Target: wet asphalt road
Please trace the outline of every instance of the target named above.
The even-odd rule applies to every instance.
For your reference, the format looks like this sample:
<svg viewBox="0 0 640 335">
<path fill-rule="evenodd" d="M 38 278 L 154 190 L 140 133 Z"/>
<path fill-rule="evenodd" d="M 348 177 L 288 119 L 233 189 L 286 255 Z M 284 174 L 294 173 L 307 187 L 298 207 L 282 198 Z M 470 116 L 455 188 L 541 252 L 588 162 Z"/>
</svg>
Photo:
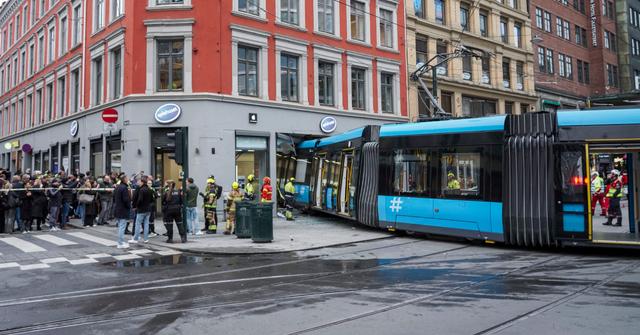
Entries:
<svg viewBox="0 0 640 335">
<path fill-rule="evenodd" d="M 181 255 L 146 258 L 142 260 L 105 263 L 24 271 L 13 269 L 0 269 L 0 334 L 367 334 L 638 334 L 640 330 L 640 257 L 639 253 L 583 250 L 537 251 L 399 237 L 389 239 L 293 254 L 252 256 L 213 256 Z"/>
</svg>

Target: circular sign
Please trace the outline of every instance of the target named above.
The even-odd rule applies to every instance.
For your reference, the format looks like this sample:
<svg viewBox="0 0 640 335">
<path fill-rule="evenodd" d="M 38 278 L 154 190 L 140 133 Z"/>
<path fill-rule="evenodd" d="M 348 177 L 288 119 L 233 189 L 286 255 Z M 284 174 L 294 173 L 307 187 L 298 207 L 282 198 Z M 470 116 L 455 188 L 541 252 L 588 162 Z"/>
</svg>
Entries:
<svg viewBox="0 0 640 335">
<path fill-rule="evenodd" d="M 12 149 L 12 145 L 11 142 L 7 142 L 4 144 L 4 148 L 8 150 L 11 150 Z"/>
<path fill-rule="evenodd" d="M 155 115 L 155 120 L 159 123 L 163 124 L 167 124 L 171 123 L 175 121 L 180 117 L 181 113 L 181 107 L 175 104 L 169 103 L 171 104 L 166 104 L 161 106 L 156 110 Z"/>
<path fill-rule="evenodd" d="M 112 108 L 107 108 L 109 109 L 105 109 L 102 113 L 102 118 L 104 122 L 109 123 L 113 123 L 117 122 L 118 118 L 118 111 Z"/>
<path fill-rule="evenodd" d="M 79 127 L 78 121 L 76 120 L 75 120 L 71 122 L 70 129 L 70 134 L 73 138 L 74 137 L 77 135 Z"/>
<path fill-rule="evenodd" d="M 32 149 L 32 146 L 29 144 L 24 144 L 22 147 L 22 151 L 25 153 L 31 153 Z"/>
<path fill-rule="evenodd" d="M 337 127 L 337 121 L 334 117 L 328 116 L 324 118 L 323 118 L 320 123 L 320 129 L 325 133 L 331 133 L 335 131 Z"/>
</svg>

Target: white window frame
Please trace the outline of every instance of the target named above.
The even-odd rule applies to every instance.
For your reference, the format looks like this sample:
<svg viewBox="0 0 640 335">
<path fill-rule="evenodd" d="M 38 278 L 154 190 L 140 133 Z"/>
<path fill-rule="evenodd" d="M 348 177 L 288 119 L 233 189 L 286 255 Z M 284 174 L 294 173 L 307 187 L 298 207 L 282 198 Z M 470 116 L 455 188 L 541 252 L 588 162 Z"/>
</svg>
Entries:
<svg viewBox="0 0 640 335">
<path fill-rule="evenodd" d="M 79 58 L 72 63 L 71 62 L 69 73 L 69 110 L 71 115 L 75 109 L 77 111 L 76 113 L 83 111 L 82 100 L 84 90 L 83 79 L 82 62 L 81 58 Z M 73 92 L 72 90 L 75 84 L 72 74 L 77 70 L 78 72 L 78 78 L 79 84 L 78 95 L 73 102 Z"/>
<path fill-rule="evenodd" d="M 314 25 L 314 32 L 326 36 L 340 38 L 341 34 L 340 29 L 340 9 L 339 2 L 332 0 L 334 8 L 333 7 L 334 17 L 334 30 L 333 34 L 328 32 L 320 31 L 318 25 L 318 0 L 313 0 Z M 349 17 L 349 14 L 346 15 Z"/>
<path fill-rule="evenodd" d="M 106 4 L 107 6 L 106 0 L 94 0 L 93 3 L 92 18 L 93 16 L 93 32 L 94 34 L 100 31 L 106 27 L 105 17 L 106 9 Z M 99 3 L 103 4 L 100 8 L 100 12 L 98 12 L 98 7 Z M 102 18 L 99 22 L 98 18 Z M 99 23 L 103 23 L 100 26 Z"/>
<path fill-rule="evenodd" d="M 333 108 L 341 110 L 343 108 L 342 85 L 342 75 L 343 73 L 342 69 L 343 65 L 341 51 L 336 51 L 335 49 L 316 45 L 314 48 L 314 88 L 315 106 L 326 108 Z M 334 63 L 334 93 L 333 91 L 334 99 L 334 107 L 329 106 L 320 105 L 319 96 L 319 79 L 318 70 L 320 62 Z"/>
<path fill-rule="evenodd" d="M 59 13 L 64 13 L 63 15 L 59 15 L 58 24 L 59 29 L 57 33 L 58 35 L 58 46 L 59 44 L 58 53 L 59 57 L 61 57 L 68 52 L 69 48 L 69 21 L 67 13 L 67 9 L 66 7 Z M 63 35 L 62 37 L 63 28 L 62 30 L 63 23 L 63 19 L 66 19 L 66 33 L 64 45 L 65 46 L 64 50 L 62 47 Z"/>
<path fill-rule="evenodd" d="M 298 93 L 299 101 L 290 103 L 298 104 L 309 105 L 308 94 L 307 65 L 307 49 L 308 43 L 306 42 L 294 40 L 289 37 L 284 37 L 276 36 L 276 44 L 275 48 L 276 52 L 276 73 L 277 71 L 276 79 L 276 101 L 283 102 L 281 94 L 281 78 L 280 74 L 281 62 L 281 54 L 283 53 L 294 55 L 299 57 Z"/>
<path fill-rule="evenodd" d="M 157 4 L 157 0 L 148 0 L 148 3 L 147 10 L 163 10 L 184 9 L 191 9 L 192 7 L 192 0 L 183 0 L 183 4 Z M 136 0 L 139 1 L 141 0 Z"/>
<path fill-rule="evenodd" d="M 112 38 L 107 42 L 108 56 L 108 69 L 107 92 L 108 96 L 106 101 L 111 101 L 114 96 L 114 86 L 112 80 L 111 80 L 114 76 L 114 70 L 113 63 L 114 65 L 113 51 L 118 48 L 120 48 L 120 92 L 118 92 L 116 100 L 123 97 L 124 74 L 125 74 L 124 67 L 124 55 L 125 51 L 124 38 L 124 30 L 120 33 Z"/>
<path fill-rule="evenodd" d="M 96 46 L 90 50 L 90 103 L 89 105 L 93 107 L 103 104 L 105 101 L 104 93 L 105 81 L 106 74 L 104 70 L 106 61 L 104 53 L 105 49 L 105 44 L 101 44 Z M 96 98 L 98 93 L 96 89 L 96 73 L 95 63 L 94 63 L 97 58 L 101 58 L 102 63 L 101 64 L 102 82 L 100 96 L 100 102 L 96 105 Z"/>
<path fill-rule="evenodd" d="M 47 25 L 46 36 L 46 42 L 47 48 L 45 64 L 50 64 L 54 62 L 56 58 L 56 51 L 55 49 L 56 45 L 57 33 L 56 29 L 55 20 L 53 20 Z M 52 44 L 51 40 L 51 36 L 55 37 Z M 53 34 L 51 34 L 51 30 L 53 30 Z M 51 49 L 53 46 L 53 50 Z"/>
<path fill-rule="evenodd" d="M 81 43 L 82 43 L 83 37 L 84 26 L 83 21 L 81 18 L 83 14 L 83 5 L 82 1 L 75 1 L 72 5 L 71 15 L 72 17 L 72 30 L 71 28 L 72 39 L 71 44 L 72 42 L 71 48 L 73 48 Z M 78 8 L 78 17 L 75 16 L 75 9 Z M 76 32 L 76 27 L 78 29 Z"/>
<path fill-rule="evenodd" d="M 378 93 L 378 100 L 377 98 L 378 110 L 377 108 L 379 114 L 394 115 L 400 115 L 401 100 L 400 97 L 400 63 L 390 60 L 377 59 L 377 71 Z M 393 74 L 393 98 L 394 102 L 393 107 L 393 113 L 386 113 L 382 111 L 381 82 L 382 84 L 381 77 L 383 72 Z"/>
<path fill-rule="evenodd" d="M 276 11 L 278 15 L 276 15 L 276 19 L 278 24 L 282 24 L 282 25 L 294 27 L 298 29 L 305 30 L 306 26 L 305 18 L 306 10 L 306 0 L 298 0 L 298 24 L 294 24 L 287 22 L 281 21 L 280 15 L 281 1 L 283 0 L 276 0 Z"/>
<path fill-rule="evenodd" d="M 367 56 L 351 53 L 347 53 L 347 76 L 348 98 L 348 111 L 353 112 L 364 112 L 373 113 L 373 92 L 372 59 Z M 352 102 L 351 82 L 352 78 L 351 77 L 352 67 L 365 69 L 366 91 L 364 96 L 368 97 L 364 111 L 353 109 Z"/>
<path fill-rule="evenodd" d="M 383 0 L 379 0 L 376 11 L 377 11 L 376 20 L 377 42 L 377 47 L 381 49 L 391 50 L 398 51 L 398 47 L 397 14 L 397 4 Z M 379 28 L 380 26 L 380 21 L 381 17 L 380 12 L 381 8 L 392 12 L 392 32 L 393 44 L 391 48 L 381 45 L 380 42 L 381 41 L 380 37 L 381 32 Z"/>
<path fill-rule="evenodd" d="M 51 102 L 52 112 L 52 117 L 55 113 L 56 107 L 53 100 L 56 94 L 55 80 L 55 76 L 53 74 L 45 79 L 45 83 L 43 87 L 44 102 L 43 109 L 43 118 L 45 123 L 53 120 L 49 116 L 49 112 L 48 108 Z M 52 91 L 50 96 L 48 96 L 47 91 L 47 87 L 50 83 L 52 86 Z"/>
<path fill-rule="evenodd" d="M 258 99 L 268 99 L 268 48 L 269 50 L 268 43 L 269 34 L 256 31 L 236 25 L 231 25 L 232 35 L 232 95 L 236 96 L 240 96 L 238 92 L 238 44 L 240 44 L 254 47 L 259 49 L 258 58 Z M 250 97 L 241 96 L 247 98 L 252 98 Z"/>
<path fill-rule="evenodd" d="M 43 29 L 38 32 L 36 42 L 37 46 L 36 47 L 37 50 L 36 55 L 36 68 L 35 72 L 37 72 L 43 69 L 46 63 L 46 55 L 45 51 L 46 43 L 46 38 L 44 29 Z M 42 40 L 42 44 L 40 44 L 40 40 Z"/>
<path fill-rule="evenodd" d="M 146 86 L 145 93 L 148 95 L 156 95 L 160 94 L 165 95 L 192 93 L 192 67 L 193 63 L 192 59 L 193 41 L 193 29 L 194 19 L 162 19 L 158 20 L 145 20 L 146 32 Z M 156 41 L 159 39 L 170 39 L 173 38 L 184 38 L 184 57 L 183 90 L 179 92 L 159 92 L 156 90 L 157 76 L 157 45 Z"/>
<path fill-rule="evenodd" d="M 356 1 L 364 3 L 364 7 L 365 9 L 364 14 L 365 22 L 364 41 L 353 39 L 352 36 L 350 20 L 353 8 L 351 6 L 351 0 L 344 0 L 347 1 L 346 11 L 346 17 L 348 22 L 347 27 L 347 40 L 354 43 L 369 45 L 371 44 L 370 18 L 369 7 L 370 9 L 370 0 L 356 0 Z"/>
<path fill-rule="evenodd" d="M 113 22 L 118 19 L 124 16 L 125 12 L 125 0 L 110 0 L 110 7 L 111 7 L 109 11 L 110 18 L 109 22 Z M 117 4 L 121 4 L 120 5 L 121 12 L 116 15 L 116 12 Z"/>
<path fill-rule="evenodd" d="M 67 101 L 68 91 L 67 86 L 68 88 L 69 79 L 66 67 L 57 72 L 56 77 L 55 87 L 56 103 L 54 107 L 54 119 L 61 118 L 65 116 L 65 112 L 67 108 Z M 65 84 L 64 92 L 65 96 L 63 98 L 61 94 L 60 80 L 64 78 L 64 86 Z M 61 103 L 60 99 L 64 99 L 64 102 Z"/>
<path fill-rule="evenodd" d="M 236 15 L 239 15 L 245 17 L 257 19 L 265 21 L 267 20 L 266 13 L 265 8 L 266 10 L 266 0 L 257 0 L 258 2 L 258 15 L 253 14 L 245 12 L 239 10 L 239 4 L 238 0 L 233 0 L 233 4 L 232 13 Z"/>
</svg>

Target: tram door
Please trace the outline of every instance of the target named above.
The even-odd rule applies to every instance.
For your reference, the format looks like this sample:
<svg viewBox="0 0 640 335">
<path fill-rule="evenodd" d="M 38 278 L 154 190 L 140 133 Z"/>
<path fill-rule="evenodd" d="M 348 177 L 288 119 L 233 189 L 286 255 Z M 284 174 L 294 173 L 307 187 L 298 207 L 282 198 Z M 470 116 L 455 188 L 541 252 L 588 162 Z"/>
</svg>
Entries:
<svg viewBox="0 0 640 335">
<path fill-rule="evenodd" d="M 312 199 L 314 207 L 322 207 L 324 177 L 326 176 L 326 161 L 325 156 L 318 156 L 314 158 L 314 167 L 313 171 L 315 172 L 313 183 L 313 195 Z"/>
<path fill-rule="evenodd" d="M 350 203 L 352 195 L 351 194 L 351 189 L 353 165 L 353 152 L 345 152 L 342 156 L 342 168 L 340 180 L 339 198 L 338 205 L 339 203 L 338 214 L 350 215 L 351 209 Z"/>
</svg>

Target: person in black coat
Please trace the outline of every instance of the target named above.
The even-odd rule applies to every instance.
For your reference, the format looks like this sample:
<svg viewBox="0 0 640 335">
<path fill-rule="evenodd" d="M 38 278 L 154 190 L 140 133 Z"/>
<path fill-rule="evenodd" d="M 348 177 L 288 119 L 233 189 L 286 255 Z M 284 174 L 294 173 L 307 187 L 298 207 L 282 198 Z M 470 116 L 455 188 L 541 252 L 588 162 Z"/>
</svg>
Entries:
<svg viewBox="0 0 640 335">
<path fill-rule="evenodd" d="M 32 231 L 32 213 L 33 195 L 31 191 L 32 185 L 29 181 L 25 183 L 26 192 L 25 190 L 25 196 L 22 202 L 21 209 L 21 220 L 25 231 L 29 232 Z"/>
<path fill-rule="evenodd" d="M 38 232 L 41 230 L 41 226 L 46 218 L 48 209 L 48 203 L 43 186 L 40 179 L 35 179 L 33 187 L 31 190 L 32 201 L 31 212 L 31 216 L 37 227 Z"/>
<path fill-rule="evenodd" d="M 56 226 L 58 215 L 62 206 L 62 195 L 61 191 L 63 186 L 61 184 L 58 180 L 54 180 L 52 184 L 52 189 L 47 190 L 46 195 L 49 201 L 49 225 L 50 231 L 55 231 L 59 230 Z"/>
<path fill-rule="evenodd" d="M 123 174 L 120 178 L 120 182 L 117 186 L 114 192 L 114 215 L 117 220 L 118 228 L 118 248 L 127 248 L 130 246 L 125 242 L 124 237 L 125 229 L 127 224 L 127 220 L 129 219 L 132 206 L 130 192 L 128 184 L 129 181 L 127 176 Z"/>
<path fill-rule="evenodd" d="M 61 229 L 65 229 L 65 225 L 68 223 L 70 212 L 71 206 L 73 202 L 75 189 L 78 188 L 78 182 L 74 175 L 69 175 L 67 179 L 63 181 L 64 188 L 62 191 L 62 197 L 63 199 L 61 213 L 61 220 L 60 225 Z"/>
<path fill-rule="evenodd" d="M 147 176 L 143 176 L 137 181 L 138 187 L 134 193 L 132 204 L 136 211 L 135 228 L 134 226 L 135 233 L 133 239 L 128 242 L 135 243 L 139 242 L 141 226 L 144 225 L 144 242 L 147 243 L 149 236 L 149 224 L 153 201 L 154 201 L 153 192 L 147 184 L 148 180 Z"/>
<path fill-rule="evenodd" d="M 183 196 L 181 190 L 177 189 L 174 181 L 168 180 L 166 184 L 165 192 L 162 199 L 162 207 L 164 224 L 167 231 L 167 238 L 166 243 L 173 243 L 173 223 L 175 220 L 182 243 L 187 243 L 186 230 L 183 224 L 182 216 Z"/>
<path fill-rule="evenodd" d="M 88 227 L 95 226 L 95 219 L 98 213 L 97 191 L 92 190 L 83 190 L 79 192 L 82 194 L 86 194 L 93 197 L 93 201 L 84 203 L 83 227 Z M 87 180 L 82 187 L 88 189 L 95 188 L 91 181 Z"/>
</svg>

